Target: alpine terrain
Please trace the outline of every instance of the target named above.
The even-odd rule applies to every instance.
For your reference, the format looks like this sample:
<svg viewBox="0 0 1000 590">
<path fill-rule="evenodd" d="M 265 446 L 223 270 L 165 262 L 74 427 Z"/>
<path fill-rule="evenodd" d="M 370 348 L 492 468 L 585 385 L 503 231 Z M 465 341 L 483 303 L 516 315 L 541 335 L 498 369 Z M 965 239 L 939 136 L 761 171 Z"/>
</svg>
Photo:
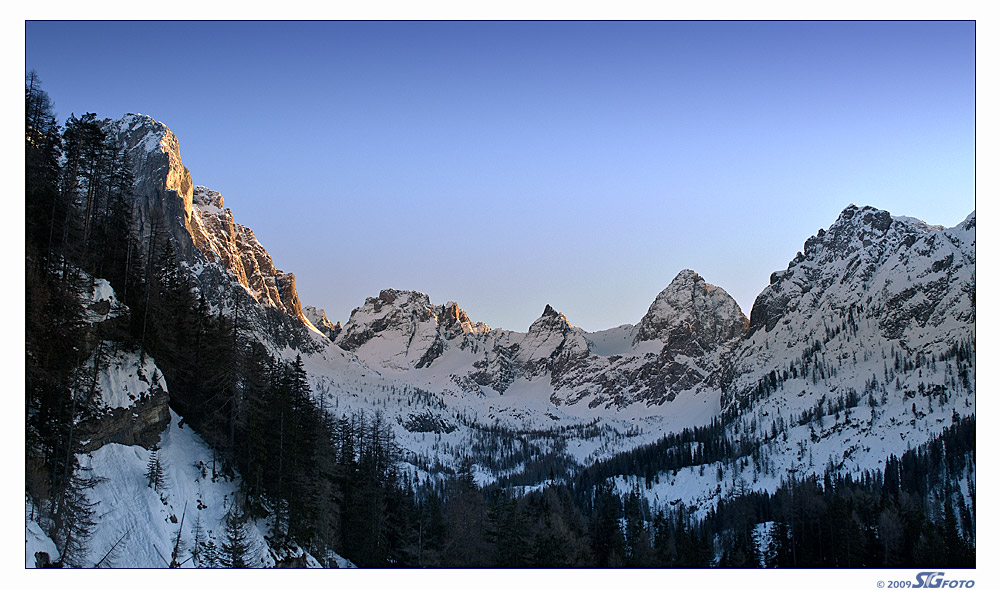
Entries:
<svg viewBox="0 0 1000 590">
<path fill-rule="evenodd" d="M 732 297 L 691 269 L 663 279 L 664 288 L 636 323 L 590 333 L 577 327 L 551 301 L 524 333 L 475 322 L 456 302 L 435 302 L 419 291 L 388 287 L 363 301 L 347 318 L 333 318 L 299 300 L 293 274 L 278 269 L 265 247 L 214 190 L 196 185 L 181 160 L 178 138 L 161 122 L 135 113 L 113 121 L 88 114 L 57 124 L 47 97 L 32 77 L 26 89 L 26 382 L 25 567 L 971 567 L 975 565 L 975 212 L 951 229 L 869 207 L 848 206 L 774 274 L 746 317 Z"/>
</svg>

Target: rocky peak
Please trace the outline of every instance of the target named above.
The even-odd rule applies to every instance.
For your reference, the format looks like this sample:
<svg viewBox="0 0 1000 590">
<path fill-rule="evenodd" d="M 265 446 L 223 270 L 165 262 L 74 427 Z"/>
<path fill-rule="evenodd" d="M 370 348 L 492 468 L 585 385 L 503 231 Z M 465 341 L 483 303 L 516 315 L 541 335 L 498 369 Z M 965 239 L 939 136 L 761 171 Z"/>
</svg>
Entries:
<svg viewBox="0 0 1000 590">
<path fill-rule="evenodd" d="M 435 310 L 426 294 L 415 291 L 387 289 L 381 291 L 377 297 L 368 297 L 363 305 L 353 310 L 349 319 L 335 342 L 346 350 L 355 351 L 374 338 L 384 334 L 398 333 L 393 339 L 402 339 L 407 343 L 411 341 L 411 337 L 419 324 L 435 319 Z"/>
<path fill-rule="evenodd" d="M 547 304 L 542 315 L 532 323 L 520 344 L 519 358 L 524 364 L 527 375 L 537 375 L 544 371 L 557 372 L 566 368 L 567 360 L 583 358 L 589 356 L 589 346 L 582 330 L 570 324 L 564 315 L 558 312 Z"/>
<path fill-rule="evenodd" d="M 417 314 L 422 317 L 428 317 L 433 314 L 432 305 L 428 295 L 417 291 L 387 289 L 380 291 L 379 297 L 366 299 L 366 306 L 370 304 L 374 312 L 379 313 L 386 307 L 391 307 Z"/>
<path fill-rule="evenodd" d="M 443 306 L 432 304 L 427 294 L 416 291 L 385 289 L 376 297 L 367 297 L 363 306 L 355 309 L 334 343 L 356 354 L 365 361 L 399 369 L 427 368 L 448 349 L 454 346 L 463 349 L 474 346 L 477 339 L 491 331 L 486 324 L 472 322 L 464 311 L 453 301 Z"/>
<path fill-rule="evenodd" d="M 747 319 L 734 299 L 724 290 L 708 283 L 694 271 L 685 269 L 681 271 L 664 290 L 660 292 L 638 325 L 634 343 L 652 340 L 667 340 L 682 335 L 693 335 L 704 345 L 718 344 L 742 335 L 747 325 Z"/>
<path fill-rule="evenodd" d="M 222 275 L 229 274 L 259 303 L 276 307 L 306 324 L 297 293 L 294 275 L 276 269 L 270 256 L 249 228 L 234 223 L 231 210 L 225 208 L 221 193 L 193 184 L 190 173 L 182 163 L 178 139 L 166 125 L 146 115 L 127 114 L 121 120 L 105 122 L 104 131 L 125 149 L 135 175 L 134 195 L 135 203 L 134 229 L 142 245 L 154 226 L 169 233 L 179 258 L 194 268 L 206 269 L 200 263 L 218 263 Z M 218 288 L 217 280 L 209 280 Z"/>
<path fill-rule="evenodd" d="M 336 339 L 342 329 L 340 322 L 332 323 L 327 317 L 323 309 L 318 309 L 313 306 L 304 306 L 303 313 L 306 319 L 318 330 L 332 340 Z"/>
<path fill-rule="evenodd" d="M 888 212 L 870 206 L 860 207 L 850 204 L 827 230 L 820 230 L 806 241 L 802 250 L 790 262 L 786 270 L 772 273 L 769 285 L 755 300 L 751 313 L 749 328 L 751 334 L 762 328 L 769 331 L 790 312 L 803 307 L 813 308 L 821 304 L 843 307 L 855 304 L 864 292 L 872 291 L 877 284 L 885 284 L 879 298 L 889 295 L 902 285 L 914 281 L 917 276 L 950 268 L 956 257 L 965 258 L 974 266 L 974 251 L 969 251 L 962 241 L 974 243 L 974 214 L 957 227 L 947 230 L 910 217 L 894 217 Z M 899 309 L 887 309 L 885 313 L 896 313 Z M 957 235 L 962 232 L 970 234 L 964 237 Z"/>
<path fill-rule="evenodd" d="M 193 185 L 189 171 L 182 163 L 178 139 L 166 125 L 146 115 L 136 114 L 126 114 L 121 120 L 107 122 L 104 129 L 107 134 L 124 148 L 134 171 L 136 208 L 134 220 L 135 228 L 140 235 L 151 231 L 155 215 L 161 213 L 171 235 L 176 249 L 183 256 L 191 256 L 193 244 L 192 236 L 196 231 L 192 225 L 193 203 Z"/>
<path fill-rule="evenodd" d="M 851 206 L 845 209 L 828 229 L 816 232 L 784 271 L 772 273 L 771 282 L 754 301 L 747 338 L 734 351 L 723 382 L 722 406 L 729 417 L 759 405 L 795 403 L 803 407 L 844 392 L 843 383 L 864 384 L 866 391 L 882 391 L 881 404 L 895 391 L 905 402 L 915 388 L 922 394 L 930 389 L 928 381 L 937 379 L 933 364 L 921 366 L 921 359 L 946 356 L 963 342 L 975 346 L 975 212 L 954 228 L 931 225 L 915 218 L 894 216 L 877 208 Z M 946 387 L 949 396 L 961 389 L 945 380 L 934 387 Z M 916 355 L 912 375 L 900 358 Z M 955 366 L 939 370 L 948 374 Z"/>
<path fill-rule="evenodd" d="M 447 302 L 437 315 L 438 323 L 442 334 L 448 339 L 453 339 L 461 336 L 464 334 L 484 334 L 490 332 L 490 327 L 486 324 L 481 322 L 475 323 L 472 322 L 465 311 L 460 308 L 455 302 Z"/>
<path fill-rule="evenodd" d="M 541 316 L 530 325 L 528 334 L 547 332 L 555 332 L 564 333 L 576 328 L 569 323 L 565 316 L 557 311 L 550 305 L 547 304 Z"/>
</svg>

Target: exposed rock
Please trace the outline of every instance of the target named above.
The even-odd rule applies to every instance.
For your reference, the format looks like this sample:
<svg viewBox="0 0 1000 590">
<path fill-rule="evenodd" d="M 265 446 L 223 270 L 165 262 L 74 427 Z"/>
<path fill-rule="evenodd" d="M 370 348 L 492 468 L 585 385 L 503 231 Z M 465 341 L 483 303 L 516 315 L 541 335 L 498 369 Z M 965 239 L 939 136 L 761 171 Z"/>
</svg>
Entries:
<svg viewBox="0 0 1000 590">
<path fill-rule="evenodd" d="M 129 445 L 139 445 L 148 448 L 159 441 L 160 434 L 170 421 L 168 389 L 165 380 L 150 357 L 136 352 L 120 350 L 114 352 L 104 361 L 98 362 L 97 389 L 98 398 L 90 401 L 94 408 L 93 417 L 81 422 L 78 426 L 84 443 L 83 450 L 89 452 L 111 442 Z M 93 357 L 80 369 L 90 374 L 96 361 Z"/>
<path fill-rule="evenodd" d="M 222 209 L 224 201 L 222 195 L 198 185 L 193 192 L 194 211 L 192 224 L 195 229 L 195 243 L 209 262 L 218 262 L 236 277 L 240 284 L 247 288 L 256 301 L 274 306 L 294 317 L 305 320 L 294 282 L 294 275 L 275 268 L 272 258 L 250 229 L 234 222 L 231 209 Z"/>
<path fill-rule="evenodd" d="M 130 408 L 115 408 L 98 418 L 82 422 L 79 426 L 81 435 L 86 442 L 82 446 L 82 452 L 90 452 L 108 443 L 117 443 L 127 445 L 138 445 L 149 449 L 160 440 L 160 435 L 169 423 L 169 397 L 165 391 L 157 391 L 143 396 Z"/>
<path fill-rule="evenodd" d="M 427 410 L 420 414 L 410 414 L 405 422 L 402 423 L 403 427 L 410 432 L 452 433 L 457 428 L 440 416 L 435 414 L 429 410 Z"/>
<path fill-rule="evenodd" d="M 341 322 L 333 323 L 327 318 L 324 310 L 311 306 L 302 307 L 305 318 L 315 327 L 327 336 L 331 340 L 335 340 L 342 330 Z"/>
<path fill-rule="evenodd" d="M 135 174 L 135 228 L 140 236 L 148 236 L 155 223 L 161 223 L 173 238 L 174 245 L 180 255 L 186 257 L 191 255 L 197 230 L 192 223 L 193 205 L 193 185 L 189 171 L 182 165 L 178 139 L 165 125 L 145 115 L 127 114 L 122 119 L 109 122 L 105 127 L 105 132 L 123 146 L 127 153 Z M 144 241 L 140 240 L 140 247 L 144 248 Z"/>
<path fill-rule="evenodd" d="M 134 222 L 137 235 L 148 237 L 154 229 L 168 233 L 181 262 L 198 271 L 192 276 L 202 293 L 210 292 L 212 301 L 219 303 L 228 300 L 230 310 L 240 305 L 241 313 L 251 326 L 260 329 L 279 345 L 298 343 L 310 349 L 315 347 L 305 332 L 307 323 L 295 288 L 294 275 L 276 269 L 270 256 L 249 229 L 234 222 L 232 212 L 224 207 L 222 195 L 206 188 L 194 186 L 190 174 L 181 161 L 178 138 L 164 124 L 144 115 L 129 114 L 117 121 L 105 121 L 104 130 L 125 148 L 136 177 L 133 194 L 135 201 Z M 230 281 L 234 281 L 249 293 L 259 307 L 248 305 L 241 294 L 233 290 Z M 269 313 L 269 306 L 291 317 L 287 320 Z M 230 278 L 219 274 L 212 263 L 217 263 Z M 146 240 L 140 239 L 141 254 L 146 246 Z"/>
<path fill-rule="evenodd" d="M 736 301 L 723 289 L 707 283 L 700 275 L 690 270 L 682 270 L 656 298 L 643 318 L 639 321 L 635 342 L 662 340 L 666 342 L 679 337 L 698 343 L 705 349 L 741 336 L 747 327 L 748 321 Z"/>
<path fill-rule="evenodd" d="M 465 312 L 452 302 L 444 306 L 433 305 L 427 295 L 419 292 L 387 289 L 380 292 L 379 296 L 367 298 L 364 305 L 354 310 L 335 342 L 344 349 L 354 352 L 363 360 L 397 368 L 427 368 L 449 348 L 478 348 L 484 344 L 482 337 L 490 332 L 490 327 L 482 323 L 473 324 Z"/>
<path fill-rule="evenodd" d="M 841 310 L 863 301 L 874 305 L 887 338 L 901 337 L 909 318 L 930 317 L 945 299 L 958 299 L 955 276 L 966 277 L 974 283 L 975 250 L 964 251 L 957 236 L 961 234 L 974 245 L 975 213 L 958 227 L 949 231 L 906 217 L 894 218 L 887 212 L 868 207 L 861 208 L 851 205 L 844 210 L 829 230 L 820 232 L 806 241 L 802 252 L 790 262 L 787 270 L 772 275 L 772 282 L 754 301 L 749 324 L 749 333 L 753 334 L 762 328 L 769 332 L 790 313 L 801 316 L 807 308 L 821 314 L 820 306 Z M 958 313 L 964 322 L 974 317 L 974 306 L 964 305 Z"/>
<path fill-rule="evenodd" d="M 582 331 L 568 322 L 564 315 L 553 309 L 550 305 L 546 305 L 541 316 L 530 326 L 528 332 L 519 343 L 518 361 L 525 376 L 530 378 L 547 371 L 552 373 L 555 378 L 566 371 L 575 363 L 589 356 L 589 348 Z"/>
</svg>

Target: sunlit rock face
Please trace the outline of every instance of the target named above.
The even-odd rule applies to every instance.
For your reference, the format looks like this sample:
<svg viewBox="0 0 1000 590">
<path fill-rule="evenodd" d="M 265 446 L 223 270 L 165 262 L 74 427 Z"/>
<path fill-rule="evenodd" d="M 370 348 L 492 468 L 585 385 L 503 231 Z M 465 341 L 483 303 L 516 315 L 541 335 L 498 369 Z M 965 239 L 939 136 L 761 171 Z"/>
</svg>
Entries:
<svg viewBox="0 0 1000 590">
<path fill-rule="evenodd" d="M 141 248 L 145 248 L 145 240 L 153 231 L 168 233 L 180 260 L 199 273 L 198 282 L 202 289 L 234 299 L 225 307 L 235 309 L 245 297 L 227 286 L 227 273 L 256 303 L 275 308 L 292 317 L 304 326 L 308 325 L 295 286 L 295 277 L 276 268 L 270 255 L 250 229 L 234 222 L 231 210 L 225 208 L 222 194 L 193 184 L 190 173 L 182 164 L 178 139 L 167 126 L 145 115 L 129 114 L 119 120 L 106 122 L 104 130 L 126 150 L 136 178 L 133 194 L 135 200 L 134 221 Z M 281 333 L 294 332 L 297 328 L 290 326 L 275 326 L 274 318 L 267 319 L 265 309 L 250 309 L 243 300 L 244 319 Z M 223 274 L 217 273 L 212 264 L 218 264 Z"/>
<path fill-rule="evenodd" d="M 193 192 L 194 211 L 192 225 L 196 228 L 195 237 L 197 245 L 209 262 L 219 262 L 234 275 L 258 302 L 272 305 L 299 319 L 306 321 L 295 287 L 294 275 L 275 268 L 272 258 L 250 229 L 234 222 L 232 211 L 224 207 L 224 200 L 221 194 L 198 185 Z"/>
<path fill-rule="evenodd" d="M 331 340 L 335 340 L 342 330 L 340 322 L 333 323 L 327 317 L 323 309 L 319 309 L 313 306 L 303 306 L 303 313 L 307 320 L 317 329 L 324 334 Z"/>
<path fill-rule="evenodd" d="M 104 131 L 124 147 L 135 174 L 135 204 L 134 219 L 139 236 L 148 236 L 152 230 L 169 232 L 174 239 L 174 246 L 183 257 L 190 256 L 194 243 L 193 236 L 196 230 L 192 227 L 193 201 L 193 185 L 189 171 L 182 164 L 178 139 L 167 126 L 145 115 L 127 114 L 122 119 L 109 122 Z"/>
</svg>

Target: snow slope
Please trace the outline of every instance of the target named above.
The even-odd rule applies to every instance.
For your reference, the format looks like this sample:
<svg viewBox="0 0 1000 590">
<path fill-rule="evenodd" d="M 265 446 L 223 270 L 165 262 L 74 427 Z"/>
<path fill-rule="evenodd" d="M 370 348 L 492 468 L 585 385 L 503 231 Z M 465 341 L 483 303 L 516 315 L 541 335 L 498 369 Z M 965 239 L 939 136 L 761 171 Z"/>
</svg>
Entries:
<svg viewBox="0 0 1000 590">
<path fill-rule="evenodd" d="M 139 446 L 129 446 L 112 443 L 79 457 L 81 465 L 97 484 L 86 493 L 94 508 L 95 527 L 88 545 L 90 551 L 84 562 L 104 567 L 163 568 L 169 565 L 177 533 L 181 531 L 181 568 L 195 567 L 191 555 L 197 528 L 203 543 L 211 541 L 220 549 L 225 539 L 225 518 L 238 494 L 239 478 L 229 479 L 221 475 L 212 479 L 213 454 L 211 448 L 188 426 L 181 426 L 181 418 L 171 411 L 171 425 L 163 432 L 157 454 L 165 476 L 165 486 L 157 491 L 152 488 L 146 475 L 151 451 Z M 249 562 L 259 567 L 274 567 L 275 560 L 266 542 L 267 526 L 263 521 L 249 522 L 246 528 L 250 552 Z M 54 561 L 57 557 L 55 545 L 29 517 L 30 506 L 26 506 L 26 567 L 34 567 L 35 551 L 47 551 Z M 307 554 L 302 554 L 308 567 L 320 567 L 319 561 Z M 332 556 L 343 567 L 351 567 L 350 563 L 339 556 Z"/>
</svg>

